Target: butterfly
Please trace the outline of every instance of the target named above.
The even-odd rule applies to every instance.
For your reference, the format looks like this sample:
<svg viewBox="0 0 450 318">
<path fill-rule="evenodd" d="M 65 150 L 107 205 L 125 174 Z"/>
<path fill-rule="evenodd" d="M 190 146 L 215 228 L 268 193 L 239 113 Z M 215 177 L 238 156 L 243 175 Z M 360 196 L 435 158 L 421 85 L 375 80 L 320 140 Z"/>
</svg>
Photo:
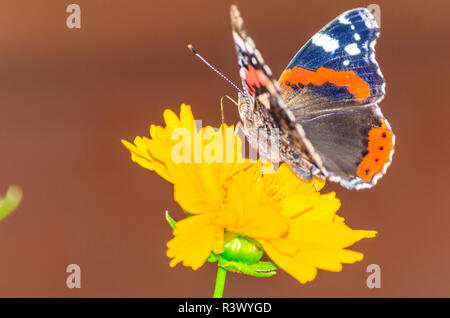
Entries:
<svg viewBox="0 0 450 318">
<path fill-rule="evenodd" d="M 385 82 L 375 57 L 375 45 L 380 29 L 370 11 L 364 8 L 354 9 L 343 13 L 324 27 L 303 46 L 289 63 L 277 82 L 272 76 L 272 72 L 257 49 L 252 38 L 247 35 L 242 18 L 236 6 L 232 6 L 230 11 L 233 37 L 237 53 L 243 89 L 239 95 L 239 113 L 242 123 L 242 129 L 250 144 L 270 161 L 285 161 L 301 179 L 308 181 L 314 176 L 336 182 L 348 189 L 360 189 L 373 187 L 385 173 L 391 162 L 394 151 L 395 136 L 388 122 L 384 117 L 377 103 L 381 101 L 385 94 Z M 262 148 L 259 134 L 260 130 L 265 132 L 269 146 Z M 278 147 L 278 152 L 267 151 L 271 147 Z"/>
</svg>

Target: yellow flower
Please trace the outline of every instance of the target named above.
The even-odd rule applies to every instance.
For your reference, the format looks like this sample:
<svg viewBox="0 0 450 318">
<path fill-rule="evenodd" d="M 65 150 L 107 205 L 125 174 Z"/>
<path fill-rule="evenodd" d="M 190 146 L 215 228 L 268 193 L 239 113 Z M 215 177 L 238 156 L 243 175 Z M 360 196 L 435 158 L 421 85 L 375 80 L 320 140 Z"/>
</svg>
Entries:
<svg viewBox="0 0 450 318">
<path fill-rule="evenodd" d="M 195 162 L 195 155 L 190 153 L 191 162 L 174 162 L 173 157 L 173 148 L 179 141 L 171 139 L 174 129 L 181 127 L 189 129 L 193 137 L 189 141 L 194 148 L 196 142 L 195 138 L 206 136 L 206 128 L 197 130 L 189 106 L 182 105 L 179 119 L 171 110 L 164 113 L 166 128 L 151 126 L 151 139 L 136 137 L 134 144 L 123 142 L 132 154 L 132 160 L 149 169 L 154 170 L 164 178 L 174 184 L 174 196 L 176 201 L 190 216 L 176 223 L 176 227 L 173 232 L 174 238 L 167 243 L 167 256 L 171 258 L 170 267 L 181 262 L 195 270 L 202 266 L 211 254 L 219 255 L 224 252 L 224 244 L 237 237 L 243 237 L 254 243 L 257 248 L 262 248 L 274 263 L 297 279 L 302 284 L 314 279 L 318 269 L 338 272 L 342 269 L 342 263 L 353 263 L 362 259 L 362 254 L 345 248 L 364 238 L 374 237 L 377 232 L 353 230 L 344 223 L 344 219 L 335 214 L 341 205 L 334 193 L 320 194 L 325 182 L 318 179 L 308 182 L 299 179 L 286 164 L 282 164 L 274 174 L 261 174 L 261 162 L 252 162 L 244 160 L 240 148 L 242 141 L 233 135 L 223 134 L 225 126 L 211 134 L 223 141 L 224 151 L 218 157 L 224 159 L 229 149 L 224 146 L 227 140 L 233 139 L 238 146 L 231 148 L 238 151 L 232 155 L 233 161 L 213 162 L 207 161 Z M 208 148 L 207 144 L 199 148 L 204 153 Z"/>
</svg>

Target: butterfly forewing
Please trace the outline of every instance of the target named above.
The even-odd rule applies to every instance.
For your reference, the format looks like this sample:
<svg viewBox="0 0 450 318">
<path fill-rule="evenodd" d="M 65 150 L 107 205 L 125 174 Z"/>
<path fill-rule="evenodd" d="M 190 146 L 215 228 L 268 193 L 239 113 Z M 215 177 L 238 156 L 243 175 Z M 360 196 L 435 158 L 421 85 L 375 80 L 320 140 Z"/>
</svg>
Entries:
<svg viewBox="0 0 450 318">
<path fill-rule="evenodd" d="M 385 91 L 385 82 L 375 57 L 375 44 L 380 32 L 379 27 L 370 12 L 365 7 L 345 12 L 332 21 L 316 34 L 301 48 L 288 65 L 279 80 L 281 93 L 289 108 L 294 109 L 310 107 L 310 112 L 347 105 L 363 105 L 378 102 L 383 98 Z"/>
</svg>

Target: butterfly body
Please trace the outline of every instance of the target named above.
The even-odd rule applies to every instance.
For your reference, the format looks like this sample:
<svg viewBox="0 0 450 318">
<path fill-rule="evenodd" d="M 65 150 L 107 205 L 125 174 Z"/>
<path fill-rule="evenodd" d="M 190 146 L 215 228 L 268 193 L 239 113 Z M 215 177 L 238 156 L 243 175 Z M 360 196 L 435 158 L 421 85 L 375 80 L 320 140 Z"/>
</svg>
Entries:
<svg viewBox="0 0 450 318">
<path fill-rule="evenodd" d="M 243 125 L 244 132 L 251 145 L 255 145 L 262 156 L 273 161 L 284 161 L 303 179 L 309 181 L 314 176 L 337 182 L 349 189 L 371 188 L 385 172 L 390 163 L 393 153 L 395 136 L 377 104 L 384 97 L 385 83 L 375 58 L 375 43 L 379 33 L 379 28 L 369 11 L 363 8 L 347 11 L 331 22 L 308 41 L 293 58 L 277 82 L 273 79 L 271 70 L 265 63 L 253 41 L 247 34 L 237 7 L 231 6 L 231 17 L 233 32 L 244 93 L 239 96 L 239 112 Z M 259 135 L 262 130 L 267 138 L 262 142 Z M 278 152 L 268 151 L 277 147 Z"/>
</svg>

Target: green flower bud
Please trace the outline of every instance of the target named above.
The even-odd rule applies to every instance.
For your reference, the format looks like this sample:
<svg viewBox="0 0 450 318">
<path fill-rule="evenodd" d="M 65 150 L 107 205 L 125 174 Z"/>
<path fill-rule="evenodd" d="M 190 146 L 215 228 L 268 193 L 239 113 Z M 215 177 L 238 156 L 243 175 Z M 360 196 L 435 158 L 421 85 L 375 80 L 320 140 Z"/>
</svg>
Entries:
<svg viewBox="0 0 450 318">
<path fill-rule="evenodd" d="M 220 256 L 228 261 L 232 261 L 250 265 L 257 263 L 261 259 L 265 252 L 262 250 L 253 243 L 246 238 L 241 236 L 237 236 L 227 241 L 224 245 L 224 251 Z"/>
</svg>

